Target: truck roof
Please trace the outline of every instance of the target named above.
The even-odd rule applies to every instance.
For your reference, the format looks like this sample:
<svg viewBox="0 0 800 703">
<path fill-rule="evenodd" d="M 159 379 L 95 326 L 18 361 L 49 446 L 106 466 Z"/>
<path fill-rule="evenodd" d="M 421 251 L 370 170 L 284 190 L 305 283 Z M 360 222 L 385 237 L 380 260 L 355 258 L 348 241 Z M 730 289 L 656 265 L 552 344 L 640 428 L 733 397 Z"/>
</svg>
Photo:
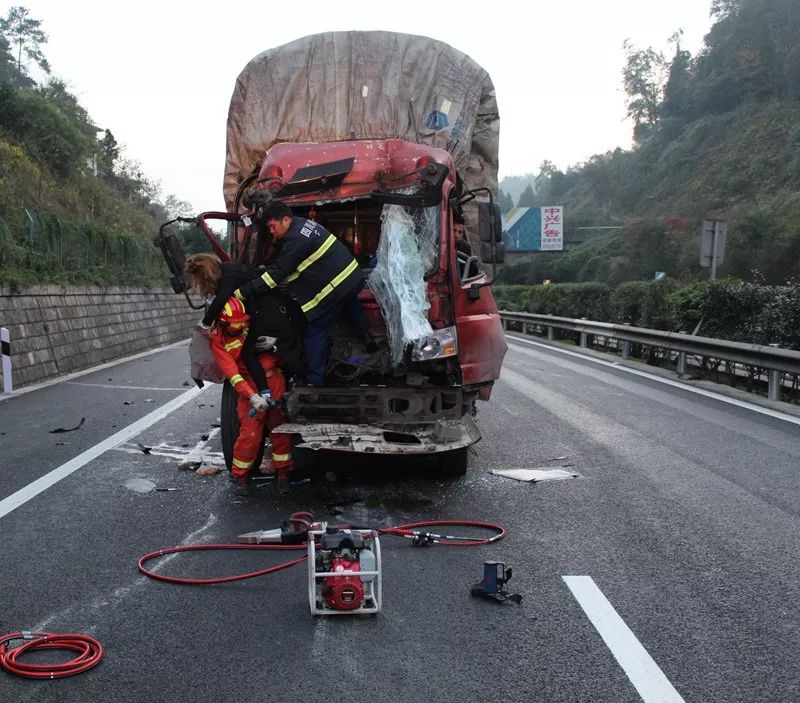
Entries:
<svg viewBox="0 0 800 703">
<path fill-rule="evenodd" d="M 440 41 L 419 36 L 380 31 L 370 32 L 350 32 L 314 34 L 259 54 L 246 65 L 236 82 L 228 114 L 226 163 L 223 190 L 229 209 L 239 184 L 259 168 L 267 152 L 275 145 L 288 142 L 299 145 L 384 140 L 401 140 L 447 151 L 466 188 L 487 187 L 496 191 L 499 137 L 499 119 L 494 88 L 488 73 L 465 54 Z"/>
<path fill-rule="evenodd" d="M 261 165 L 258 182 L 266 185 L 273 179 L 279 179 L 284 184 L 289 198 L 295 203 L 321 200 L 365 197 L 376 189 L 393 190 L 416 184 L 420 180 L 415 170 L 432 162 L 441 163 L 448 167 L 451 182 L 455 184 L 455 168 L 450 154 L 442 149 L 395 139 L 385 140 L 353 140 L 324 143 L 282 143 L 272 147 Z M 310 188 L 303 188 L 302 184 L 308 184 Z M 297 186 L 295 195 L 292 186 Z"/>
</svg>

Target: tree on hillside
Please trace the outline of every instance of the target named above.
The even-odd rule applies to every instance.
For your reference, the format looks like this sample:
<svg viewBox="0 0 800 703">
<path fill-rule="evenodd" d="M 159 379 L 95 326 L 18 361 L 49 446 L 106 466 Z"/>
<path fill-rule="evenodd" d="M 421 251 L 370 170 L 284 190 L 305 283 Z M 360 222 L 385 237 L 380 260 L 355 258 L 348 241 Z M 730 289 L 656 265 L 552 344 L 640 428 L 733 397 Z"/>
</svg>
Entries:
<svg viewBox="0 0 800 703">
<path fill-rule="evenodd" d="M 502 213 L 506 213 L 513 209 L 514 205 L 513 200 L 509 194 L 504 191 L 505 190 L 499 189 L 498 202 Z"/>
<path fill-rule="evenodd" d="M 636 50 L 628 39 L 623 43 L 626 54 L 626 61 L 623 71 L 624 88 L 628 98 L 627 113 L 634 121 L 633 137 L 637 143 L 641 143 L 653 134 L 658 120 L 664 82 L 665 62 L 663 55 L 650 48 L 643 50 Z"/>
<path fill-rule="evenodd" d="M 517 203 L 517 207 L 531 207 L 536 206 L 536 197 L 533 190 L 532 186 L 528 184 L 521 194 L 519 198 Z"/>
<path fill-rule="evenodd" d="M 65 82 L 60 79 L 51 77 L 45 84 L 37 88 L 37 92 L 52 101 L 64 115 L 71 119 L 88 137 L 95 138 L 96 130 L 92 124 L 88 113 L 79 103 L 77 97 L 70 93 Z"/>
<path fill-rule="evenodd" d="M 712 0 L 710 12 L 711 16 L 717 19 L 725 19 L 734 14 L 741 8 L 742 0 Z"/>
<path fill-rule="evenodd" d="M 542 205 L 550 204 L 552 180 L 555 174 L 559 173 L 557 168 L 550 160 L 544 160 L 539 167 L 539 171 L 535 179 L 535 183 L 536 205 Z"/>
<path fill-rule="evenodd" d="M 529 183 L 522 192 L 519 197 L 519 200 L 517 200 L 517 207 L 534 207 L 536 204 L 536 196 L 533 191 L 533 186 Z"/>
<path fill-rule="evenodd" d="M 98 166 L 98 175 L 106 177 L 110 177 L 114 175 L 115 167 L 116 162 L 120 155 L 120 150 L 117 142 L 111 131 L 106 128 L 103 138 L 99 141 Z"/>
<path fill-rule="evenodd" d="M 680 43 L 683 31 L 679 29 L 669 41 L 675 44 L 675 54 L 669 67 L 669 73 L 663 92 L 663 101 L 661 107 L 661 114 L 668 118 L 688 118 L 692 108 L 692 78 L 691 69 L 692 65 L 690 52 L 682 49 Z"/>
<path fill-rule="evenodd" d="M 11 52 L 11 46 L 7 39 L 0 33 L 0 83 L 13 83 L 17 80 L 16 62 Z"/>
<path fill-rule="evenodd" d="M 9 9 L 7 16 L 0 20 L 0 32 L 3 36 L 16 51 L 16 64 L 18 85 L 23 85 L 24 79 L 28 78 L 27 71 L 23 71 L 23 53 L 27 61 L 32 61 L 46 73 L 50 74 L 50 65 L 42 53 L 41 46 L 47 42 L 48 37 L 40 28 L 42 22 L 29 17 L 29 9 L 19 6 L 14 6 Z"/>
</svg>

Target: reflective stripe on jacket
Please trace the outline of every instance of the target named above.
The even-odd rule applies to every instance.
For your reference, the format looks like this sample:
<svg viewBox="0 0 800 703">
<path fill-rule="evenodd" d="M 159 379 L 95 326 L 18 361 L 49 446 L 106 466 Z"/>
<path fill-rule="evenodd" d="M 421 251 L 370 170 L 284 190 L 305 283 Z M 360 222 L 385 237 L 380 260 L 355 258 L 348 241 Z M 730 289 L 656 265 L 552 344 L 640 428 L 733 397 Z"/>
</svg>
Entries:
<svg viewBox="0 0 800 703">
<path fill-rule="evenodd" d="M 359 265 L 345 245 L 320 224 L 304 218 L 294 217 L 289 230 L 283 239 L 280 251 L 275 259 L 261 276 L 242 286 L 239 292 L 241 296 L 247 298 L 274 288 L 282 282 L 286 282 L 290 293 L 294 296 L 307 319 L 314 320 L 360 284 L 363 278 Z"/>
</svg>

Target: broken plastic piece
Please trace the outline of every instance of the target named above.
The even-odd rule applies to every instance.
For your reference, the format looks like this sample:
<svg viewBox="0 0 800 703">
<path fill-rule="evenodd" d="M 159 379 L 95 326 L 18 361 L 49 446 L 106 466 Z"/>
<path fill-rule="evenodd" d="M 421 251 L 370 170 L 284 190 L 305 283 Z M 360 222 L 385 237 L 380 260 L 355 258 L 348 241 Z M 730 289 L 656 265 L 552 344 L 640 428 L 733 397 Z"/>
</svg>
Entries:
<svg viewBox="0 0 800 703">
<path fill-rule="evenodd" d="M 200 466 L 196 469 L 195 474 L 202 476 L 210 476 L 218 474 L 221 472 L 221 468 L 217 466 L 209 465 L 204 466 Z"/>
<path fill-rule="evenodd" d="M 218 365 L 211 351 L 209 339 L 200 328 L 195 327 L 192 333 L 192 338 L 189 347 L 190 367 L 190 374 L 197 384 L 198 381 L 206 381 L 214 383 L 224 383 L 225 377 Z"/>
<path fill-rule="evenodd" d="M 519 481 L 532 482 L 551 480 L 560 480 L 578 478 L 578 474 L 572 471 L 560 468 L 550 468 L 545 467 L 534 469 L 522 469 L 490 470 L 491 474 L 514 479 Z"/>
<path fill-rule="evenodd" d="M 49 431 L 49 433 L 63 433 L 75 431 L 81 428 L 85 422 L 85 418 L 82 417 L 79 423 L 75 427 L 69 428 L 64 428 L 60 427 Z"/>
</svg>

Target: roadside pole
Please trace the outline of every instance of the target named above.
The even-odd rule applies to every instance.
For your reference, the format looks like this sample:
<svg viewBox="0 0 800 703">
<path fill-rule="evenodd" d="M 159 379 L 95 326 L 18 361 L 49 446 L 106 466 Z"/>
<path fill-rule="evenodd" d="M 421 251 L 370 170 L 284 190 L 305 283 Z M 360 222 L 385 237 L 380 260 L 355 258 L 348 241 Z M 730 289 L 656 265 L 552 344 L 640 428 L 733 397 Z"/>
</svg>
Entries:
<svg viewBox="0 0 800 703">
<path fill-rule="evenodd" d="M 8 329 L 4 327 L 0 329 L 0 343 L 2 350 L 3 389 L 5 394 L 11 394 L 13 390 L 12 373 L 12 366 L 10 346 L 10 333 Z"/>
</svg>

